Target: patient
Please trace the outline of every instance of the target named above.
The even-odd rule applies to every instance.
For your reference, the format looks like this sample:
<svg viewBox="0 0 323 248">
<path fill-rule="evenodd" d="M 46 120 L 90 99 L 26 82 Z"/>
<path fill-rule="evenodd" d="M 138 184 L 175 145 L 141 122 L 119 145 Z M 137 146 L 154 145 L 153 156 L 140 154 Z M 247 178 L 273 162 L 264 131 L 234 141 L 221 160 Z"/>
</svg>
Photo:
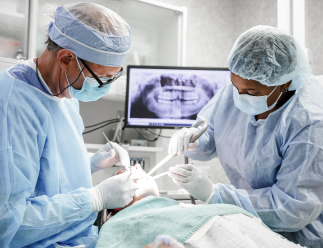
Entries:
<svg viewBox="0 0 323 248">
<path fill-rule="evenodd" d="M 139 179 L 137 182 L 139 185 L 139 189 L 137 190 L 136 191 L 132 201 L 126 206 L 122 208 L 110 209 L 103 210 L 98 213 L 98 217 L 96 223 L 99 229 L 100 230 L 103 224 L 110 218 L 120 211 L 132 205 L 142 199 L 148 196 L 152 196 L 159 197 L 159 193 L 157 185 L 154 179 L 150 176 L 148 176 L 146 171 L 142 169 L 140 165 L 138 164 L 137 164 L 131 168 L 133 173 L 138 173 L 139 175 Z M 124 172 L 122 168 L 115 173 L 115 175 L 118 175 Z"/>
<path fill-rule="evenodd" d="M 140 165 L 136 165 L 133 169 L 133 173 L 139 173 L 140 176 L 138 181 L 139 187 L 132 202 L 124 208 L 108 210 L 101 214 L 101 221 L 103 225 L 100 231 L 96 248 L 115 247 L 136 247 L 141 248 L 147 245 L 147 247 L 178 247 L 177 245 L 165 246 L 156 246 L 152 243 L 158 235 L 169 235 L 173 237 L 181 243 L 187 248 L 210 247 L 222 247 L 231 248 L 244 247 L 249 248 L 264 247 L 282 247 L 291 248 L 300 246 L 290 242 L 263 225 L 260 219 L 256 218 L 244 210 L 234 205 L 221 204 L 201 205 L 184 204 L 167 198 L 159 197 L 157 184 L 154 179 L 141 169 Z M 120 169 L 117 174 L 124 173 Z"/>
</svg>

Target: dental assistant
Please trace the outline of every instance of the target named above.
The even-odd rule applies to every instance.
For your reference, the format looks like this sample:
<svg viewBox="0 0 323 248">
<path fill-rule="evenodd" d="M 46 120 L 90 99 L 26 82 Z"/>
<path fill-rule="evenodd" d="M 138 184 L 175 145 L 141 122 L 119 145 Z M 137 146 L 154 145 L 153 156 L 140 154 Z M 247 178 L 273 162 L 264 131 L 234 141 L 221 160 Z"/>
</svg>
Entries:
<svg viewBox="0 0 323 248">
<path fill-rule="evenodd" d="M 323 101 L 323 87 L 312 74 L 308 61 L 300 46 L 294 38 L 279 29 L 267 26 L 257 26 L 241 34 L 233 46 L 228 59 L 228 66 L 231 72 L 231 79 L 225 86 L 199 113 L 197 120 L 206 119 L 210 124 L 206 133 L 200 137 L 196 143 L 189 144 L 190 137 L 198 130 L 194 128 L 185 128 L 174 134 L 169 145 L 169 154 L 183 154 L 193 159 L 205 161 L 218 157 L 232 185 L 215 184 L 198 168 L 192 165 L 177 165 L 169 169 L 169 175 L 175 183 L 181 186 L 196 198 L 211 204 L 219 204 L 223 203 L 236 205 L 245 209 L 262 220 L 265 224 L 288 239 L 303 246 L 314 248 L 323 247 Z"/>
<path fill-rule="evenodd" d="M 97 239 L 97 228 L 93 226 L 99 210 L 123 207 L 132 201 L 135 191 L 138 187 L 135 182 L 136 178 L 128 172 L 107 179 L 92 188 L 91 173 L 114 165 L 119 162 L 115 153 L 119 154 L 121 164 L 129 166 L 129 156 L 123 148 L 114 143 L 110 151 L 108 143 L 89 159 L 82 135 L 84 127 L 79 111 L 79 100 L 85 102 L 97 100 L 108 92 L 112 82 L 121 75 L 123 63 L 129 50 L 131 41 L 130 27 L 122 18 L 112 11 L 100 5 L 89 3 L 77 3 L 61 6 L 56 9 L 54 21 L 49 24 L 47 48 L 40 57 L 25 61 L 0 72 L 0 247 L 95 247 Z"/>
</svg>

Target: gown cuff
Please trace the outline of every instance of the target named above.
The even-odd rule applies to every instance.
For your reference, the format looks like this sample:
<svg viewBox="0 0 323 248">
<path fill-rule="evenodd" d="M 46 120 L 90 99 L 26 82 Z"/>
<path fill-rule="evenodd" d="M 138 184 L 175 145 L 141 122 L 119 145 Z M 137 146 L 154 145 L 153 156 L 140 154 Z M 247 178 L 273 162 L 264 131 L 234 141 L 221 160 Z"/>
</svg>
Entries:
<svg viewBox="0 0 323 248">
<path fill-rule="evenodd" d="M 206 200 L 206 204 L 222 204 L 224 203 L 222 198 L 220 194 L 218 189 L 220 188 L 215 184 L 213 184 L 213 187 L 212 192 L 207 201 Z"/>
</svg>

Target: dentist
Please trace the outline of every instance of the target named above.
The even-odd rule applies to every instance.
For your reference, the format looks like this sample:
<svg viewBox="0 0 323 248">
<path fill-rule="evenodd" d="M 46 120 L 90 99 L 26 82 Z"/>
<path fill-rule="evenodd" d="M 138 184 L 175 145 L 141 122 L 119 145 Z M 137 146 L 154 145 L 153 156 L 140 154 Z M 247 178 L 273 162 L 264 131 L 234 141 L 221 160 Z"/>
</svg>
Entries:
<svg viewBox="0 0 323 248">
<path fill-rule="evenodd" d="M 39 58 L 31 59 L 0 72 L 0 247 L 95 247 L 97 239 L 97 229 L 93 225 L 99 210 L 126 206 L 133 199 L 134 191 L 138 188 L 135 182 L 136 178 L 128 172 L 107 179 L 96 186 L 92 188 L 91 172 L 110 167 L 119 162 L 115 152 L 119 154 L 121 163 L 128 167 L 130 163 L 127 151 L 114 143 L 111 151 L 107 144 L 89 159 L 82 135 L 84 127 L 79 111 L 79 100 L 84 102 L 97 100 L 108 92 L 112 82 L 121 75 L 123 63 L 129 50 L 131 41 L 130 27 L 122 18 L 112 11 L 100 5 L 89 3 L 74 3 L 56 8 L 55 21 L 49 24 L 47 48 Z"/>
<path fill-rule="evenodd" d="M 217 156 L 231 182 L 231 185 L 215 184 L 199 169 L 192 165 L 179 165 L 170 168 L 169 175 L 174 182 L 187 190 L 196 198 L 211 204 L 232 204 L 243 208 L 261 219 L 269 227 L 290 240 L 303 246 L 314 248 L 323 247 L 323 101 L 323 87 L 312 74 L 308 61 L 297 41 L 290 35 L 276 28 L 267 26 L 257 26 L 243 33 L 234 44 L 228 59 L 228 66 L 231 72 L 231 79 L 225 86 L 200 112 L 197 119 L 207 119 L 210 124 L 208 129 L 195 144 L 189 144 L 190 137 L 198 130 L 194 128 L 185 128 L 172 136 L 169 146 L 169 154 L 184 154 L 193 159 L 207 161 Z"/>
</svg>

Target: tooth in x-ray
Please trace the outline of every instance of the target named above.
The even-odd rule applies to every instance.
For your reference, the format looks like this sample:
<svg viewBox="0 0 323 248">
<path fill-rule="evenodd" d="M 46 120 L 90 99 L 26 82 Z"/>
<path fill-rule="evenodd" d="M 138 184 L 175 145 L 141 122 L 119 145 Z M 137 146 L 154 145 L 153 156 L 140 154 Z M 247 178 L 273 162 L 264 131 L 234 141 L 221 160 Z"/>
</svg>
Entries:
<svg viewBox="0 0 323 248">
<path fill-rule="evenodd" d="M 142 93 L 142 99 L 143 105 L 147 107 L 149 111 L 154 113 L 161 118 L 173 118 L 177 119 L 182 118 L 187 118 L 198 113 L 205 104 L 213 97 L 214 93 L 212 86 L 206 79 L 193 75 L 171 74 L 164 74 L 157 78 L 152 78 L 144 85 Z"/>
</svg>

